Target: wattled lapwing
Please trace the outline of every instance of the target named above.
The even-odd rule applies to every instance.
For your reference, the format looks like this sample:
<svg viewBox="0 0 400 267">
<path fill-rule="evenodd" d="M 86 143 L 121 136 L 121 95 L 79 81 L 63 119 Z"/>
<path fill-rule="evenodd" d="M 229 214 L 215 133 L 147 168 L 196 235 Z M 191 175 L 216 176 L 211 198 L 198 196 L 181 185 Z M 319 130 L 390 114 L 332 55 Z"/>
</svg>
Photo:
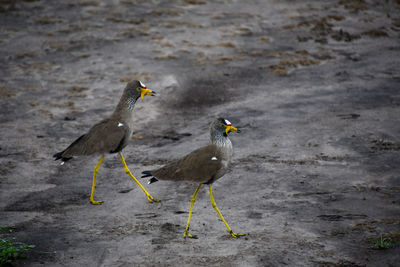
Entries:
<svg viewBox="0 0 400 267">
<path fill-rule="evenodd" d="M 240 132 L 227 119 L 219 118 L 212 122 L 210 129 L 211 144 L 200 148 L 192 152 L 181 158 L 171 162 L 161 168 L 149 171 L 144 171 L 142 178 L 149 177 L 153 177 L 149 180 L 149 184 L 158 180 L 187 181 L 194 182 L 199 184 L 192 197 L 186 229 L 184 233 L 184 237 L 196 237 L 188 233 L 194 203 L 197 195 L 202 185 L 205 184 L 209 186 L 211 204 L 227 228 L 229 233 L 234 237 L 242 236 L 244 234 L 238 234 L 233 232 L 223 217 L 214 200 L 211 185 L 228 171 L 233 152 L 232 144 L 227 135 L 231 132 Z"/>
<path fill-rule="evenodd" d="M 148 89 L 142 82 L 134 80 L 128 83 L 115 110 L 110 117 L 94 125 L 88 132 L 77 139 L 68 147 L 64 150 L 53 155 L 56 160 L 61 159 L 63 164 L 74 156 L 89 155 L 98 154 L 102 155 L 94 169 L 93 180 L 90 198 L 91 204 L 101 204 L 103 201 L 96 201 L 93 199 L 96 182 L 97 173 L 106 153 L 119 153 L 125 171 L 138 185 L 144 191 L 150 203 L 159 201 L 152 197 L 132 174 L 128 168 L 121 152 L 123 148 L 127 145 L 132 135 L 133 129 L 133 111 L 135 104 L 139 97 L 143 99 L 145 95 L 155 96 L 155 92 Z"/>
</svg>

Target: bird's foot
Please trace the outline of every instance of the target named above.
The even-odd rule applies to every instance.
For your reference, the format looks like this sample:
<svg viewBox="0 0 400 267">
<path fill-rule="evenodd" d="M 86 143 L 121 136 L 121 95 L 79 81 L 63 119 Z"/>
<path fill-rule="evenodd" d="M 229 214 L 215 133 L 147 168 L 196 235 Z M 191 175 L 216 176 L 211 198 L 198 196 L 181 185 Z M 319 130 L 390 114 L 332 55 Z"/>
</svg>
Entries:
<svg viewBox="0 0 400 267">
<path fill-rule="evenodd" d="M 160 202 L 160 200 L 158 200 L 153 197 L 149 194 L 147 196 L 149 202 L 151 203 L 156 202 Z"/>
<path fill-rule="evenodd" d="M 231 231 L 228 233 L 230 233 L 232 237 L 237 238 L 241 236 L 245 236 L 245 234 L 241 234 L 235 233 Z"/>
<path fill-rule="evenodd" d="M 91 199 L 90 202 L 91 204 L 96 205 L 100 205 L 104 202 L 102 201 L 95 201 Z"/>
<path fill-rule="evenodd" d="M 189 234 L 189 232 L 187 229 L 184 234 L 185 239 L 187 237 L 195 239 L 199 238 L 196 236 L 198 235 L 193 235 Z"/>
</svg>

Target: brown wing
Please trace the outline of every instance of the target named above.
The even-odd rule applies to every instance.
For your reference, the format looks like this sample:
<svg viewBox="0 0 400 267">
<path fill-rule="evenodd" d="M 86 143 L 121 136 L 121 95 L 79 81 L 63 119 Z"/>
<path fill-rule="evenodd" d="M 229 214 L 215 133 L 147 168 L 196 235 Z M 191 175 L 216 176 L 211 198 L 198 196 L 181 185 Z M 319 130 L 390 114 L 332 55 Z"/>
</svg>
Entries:
<svg viewBox="0 0 400 267">
<path fill-rule="evenodd" d="M 70 157 L 80 155 L 90 155 L 96 153 L 112 153 L 121 151 L 126 145 L 130 137 L 129 132 L 130 132 L 128 127 L 124 125 L 118 126 L 119 122 L 114 120 L 107 119 L 95 125 L 90 129 L 88 133 L 84 135 L 79 138 L 74 142 L 63 152 L 62 157 Z"/>
<path fill-rule="evenodd" d="M 179 181 L 186 180 L 201 183 L 205 183 L 211 180 L 218 172 L 222 167 L 221 158 L 221 154 L 216 146 L 211 144 L 196 150 L 187 155 L 180 159 L 174 161 L 170 163 L 159 169 L 150 172 L 158 179 L 163 180 L 170 180 Z"/>
</svg>

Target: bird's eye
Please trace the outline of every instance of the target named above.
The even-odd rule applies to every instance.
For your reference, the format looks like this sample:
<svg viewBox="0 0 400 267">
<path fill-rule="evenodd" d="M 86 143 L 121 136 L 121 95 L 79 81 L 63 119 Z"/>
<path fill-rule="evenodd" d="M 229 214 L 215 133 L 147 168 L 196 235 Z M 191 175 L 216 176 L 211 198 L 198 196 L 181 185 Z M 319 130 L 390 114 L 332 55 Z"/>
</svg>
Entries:
<svg viewBox="0 0 400 267">
<path fill-rule="evenodd" d="M 138 87 L 135 89 L 139 92 L 141 92 L 141 88 L 139 87 Z"/>
</svg>

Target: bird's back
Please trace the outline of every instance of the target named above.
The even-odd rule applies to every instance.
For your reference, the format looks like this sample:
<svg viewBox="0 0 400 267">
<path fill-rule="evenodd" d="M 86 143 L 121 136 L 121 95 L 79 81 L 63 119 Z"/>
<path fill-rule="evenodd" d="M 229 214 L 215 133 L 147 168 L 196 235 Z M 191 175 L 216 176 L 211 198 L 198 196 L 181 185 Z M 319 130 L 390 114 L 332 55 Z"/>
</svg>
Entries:
<svg viewBox="0 0 400 267">
<path fill-rule="evenodd" d="M 224 175 L 227 170 L 227 165 L 224 161 L 229 161 L 219 147 L 214 144 L 211 144 L 198 149 L 177 160 L 173 161 L 166 165 L 158 169 L 151 171 L 152 175 L 158 179 L 163 180 L 167 180 L 180 181 L 184 180 L 199 183 L 206 183 L 212 180 L 214 180 Z"/>
<path fill-rule="evenodd" d="M 69 158 L 74 156 L 85 155 L 89 155 L 99 153 L 113 153 L 121 151 L 127 144 L 131 134 L 132 134 L 130 128 L 123 124 L 111 118 L 102 121 L 91 128 L 87 134 L 83 135 L 71 144 L 66 150 L 62 152 L 62 158 Z"/>
</svg>

